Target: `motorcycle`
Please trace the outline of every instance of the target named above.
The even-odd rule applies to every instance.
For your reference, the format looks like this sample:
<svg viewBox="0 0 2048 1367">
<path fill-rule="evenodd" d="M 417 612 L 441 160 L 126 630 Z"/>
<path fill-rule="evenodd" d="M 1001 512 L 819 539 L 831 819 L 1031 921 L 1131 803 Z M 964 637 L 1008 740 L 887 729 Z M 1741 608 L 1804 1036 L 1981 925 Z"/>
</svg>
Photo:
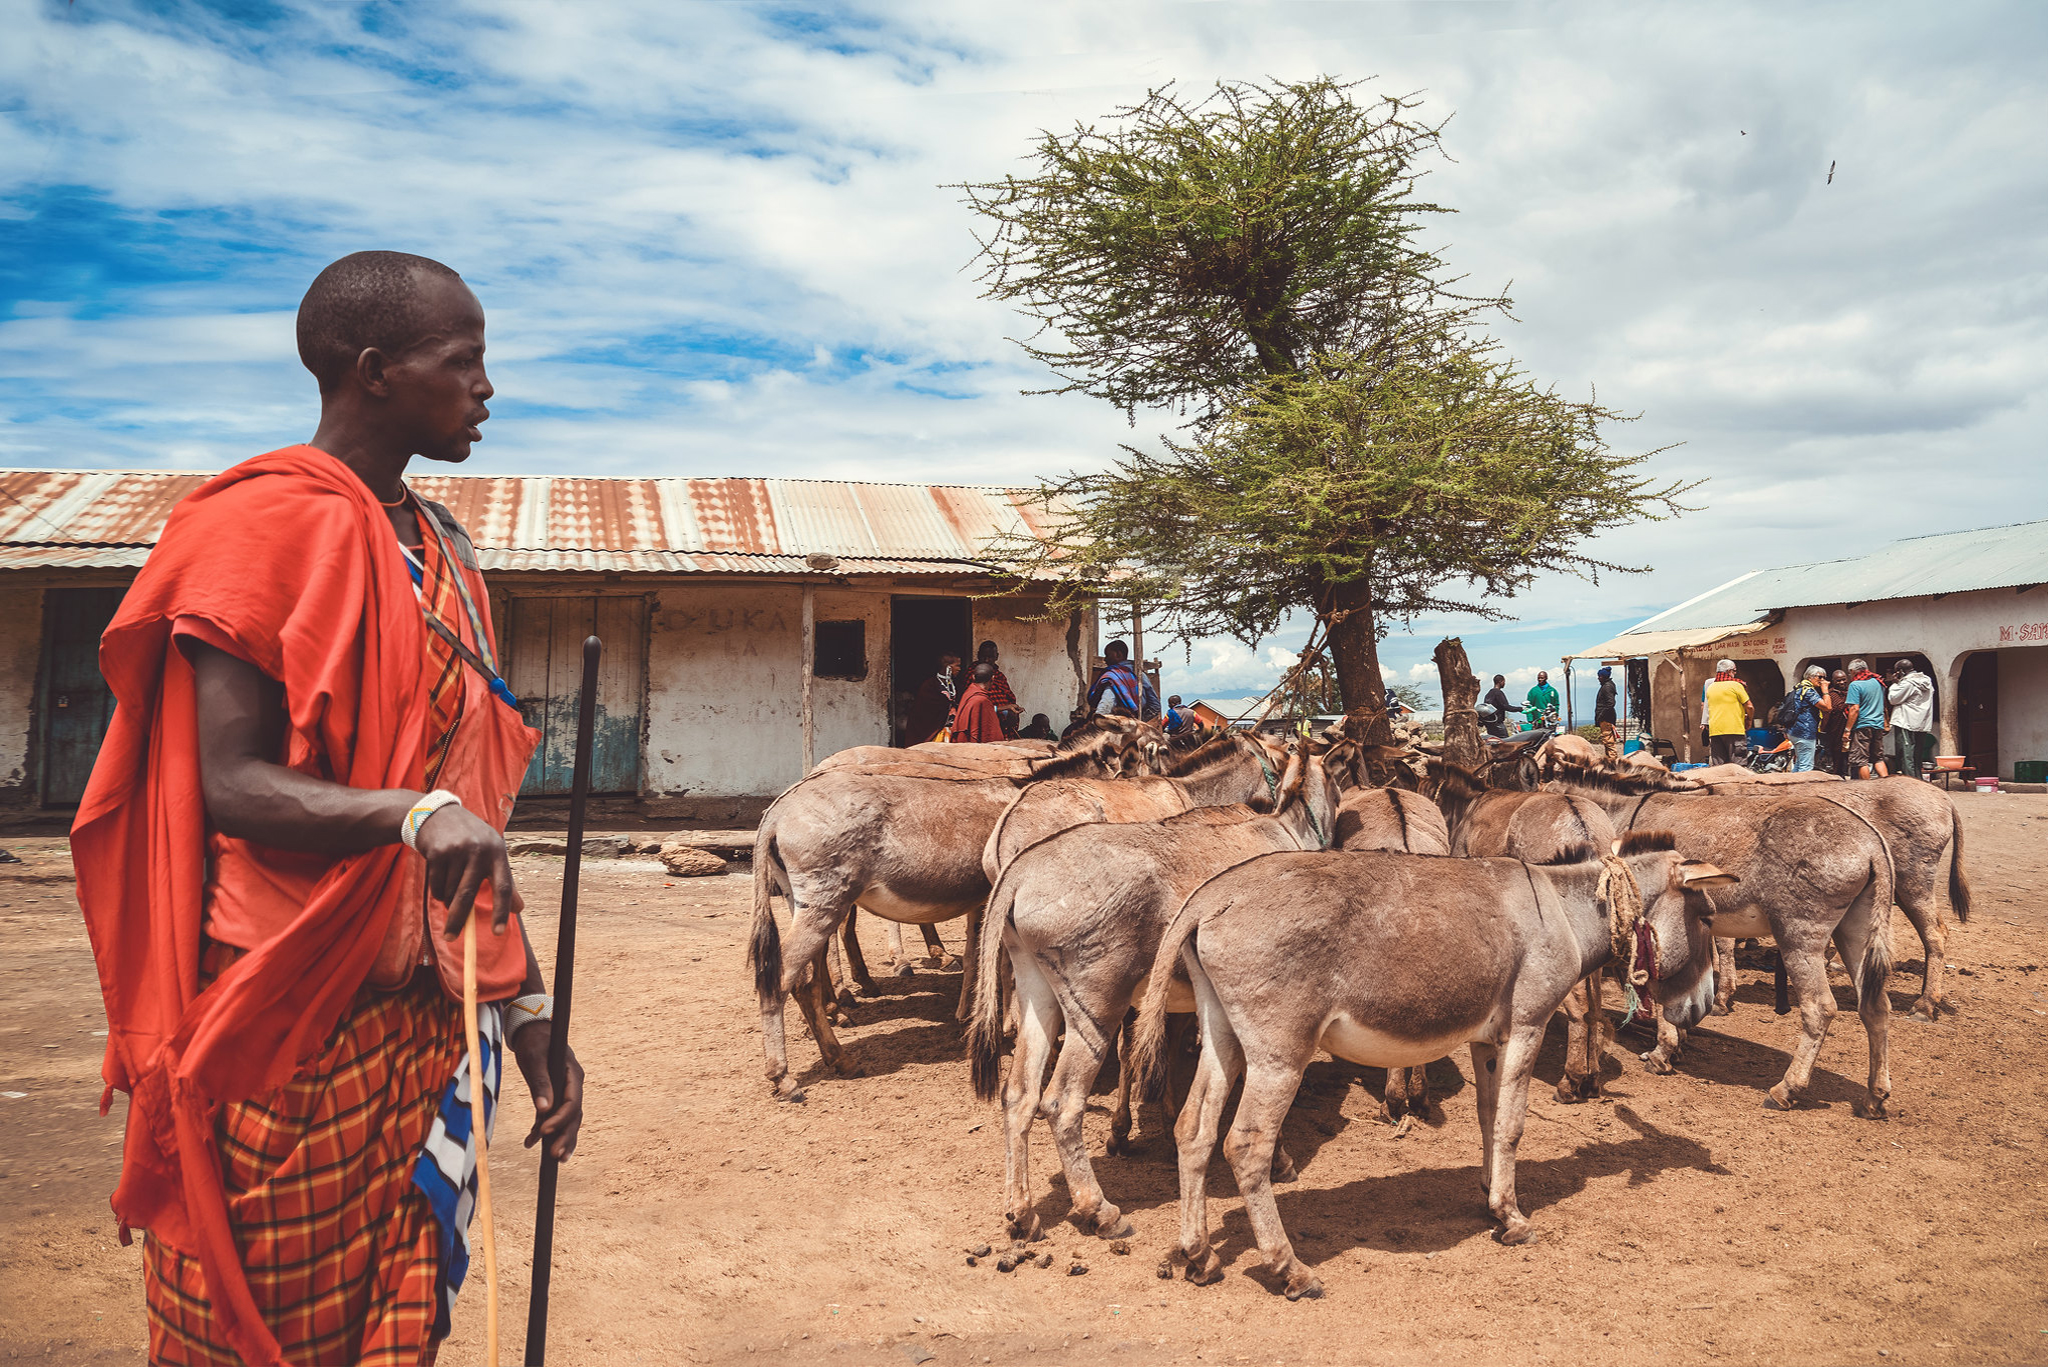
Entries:
<svg viewBox="0 0 2048 1367">
<path fill-rule="evenodd" d="M 1783 729 L 1773 724 L 1769 729 L 1768 743 L 1762 746 L 1751 745 L 1743 765 L 1754 773 L 1768 773 L 1791 772 L 1794 756 L 1794 747 Z"/>
</svg>

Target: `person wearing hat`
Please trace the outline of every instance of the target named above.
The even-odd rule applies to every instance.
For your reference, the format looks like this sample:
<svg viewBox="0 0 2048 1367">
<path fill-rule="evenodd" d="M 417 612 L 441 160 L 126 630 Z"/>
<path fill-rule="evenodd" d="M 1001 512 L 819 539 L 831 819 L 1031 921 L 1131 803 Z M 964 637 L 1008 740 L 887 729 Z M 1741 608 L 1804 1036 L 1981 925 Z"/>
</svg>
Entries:
<svg viewBox="0 0 2048 1367">
<path fill-rule="evenodd" d="M 1612 667 L 1603 666 L 1598 671 L 1599 684 L 1595 704 L 1594 721 L 1599 730 L 1607 763 L 1618 763 L 1621 757 L 1621 740 L 1618 727 L 1617 688 L 1612 678 Z"/>
<path fill-rule="evenodd" d="M 1724 659 L 1717 662 L 1715 678 L 1704 687 L 1703 708 L 1711 764 L 1737 763 L 1739 753 L 1746 741 L 1746 733 L 1753 720 L 1754 708 L 1732 660 Z"/>
<path fill-rule="evenodd" d="M 1801 681 L 1797 684 L 1786 710 L 1791 715 L 1785 729 L 1794 749 L 1793 773 L 1814 770 L 1823 716 L 1827 709 L 1825 686 L 1828 671 L 1818 664 L 1808 666 Z"/>
</svg>

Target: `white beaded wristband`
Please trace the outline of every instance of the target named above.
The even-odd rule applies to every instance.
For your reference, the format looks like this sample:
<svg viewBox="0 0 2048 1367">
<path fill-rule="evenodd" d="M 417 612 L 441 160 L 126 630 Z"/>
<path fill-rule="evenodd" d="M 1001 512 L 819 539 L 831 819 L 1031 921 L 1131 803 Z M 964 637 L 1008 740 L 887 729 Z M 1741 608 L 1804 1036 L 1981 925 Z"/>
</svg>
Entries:
<svg viewBox="0 0 2048 1367">
<path fill-rule="evenodd" d="M 451 805 L 463 806 L 458 795 L 449 790 L 441 789 L 426 794 L 408 811 L 401 824 L 401 839 L 406 848 L 417 850 L 416 840 L 420 829 L 428 818 L 443 807 Z"/>
</svg>

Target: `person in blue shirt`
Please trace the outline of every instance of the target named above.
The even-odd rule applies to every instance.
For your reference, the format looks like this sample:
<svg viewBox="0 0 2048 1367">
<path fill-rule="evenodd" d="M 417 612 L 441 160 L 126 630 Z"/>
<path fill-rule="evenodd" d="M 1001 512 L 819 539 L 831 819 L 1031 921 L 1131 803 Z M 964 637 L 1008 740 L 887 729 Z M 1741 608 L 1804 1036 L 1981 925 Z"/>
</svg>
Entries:
<svg viewBox="0 0 2048 1367">
<path fill-rule="evenodd" d="M 1882 747 L 1885 725 L 1886 689 L 1883 680 L 1869 668 L 1866 661 L 1857 658 L 1848 665 L 1851 680 L 1845 697 L 1848 764 L 1857 778 L 1888 777 L 1888 771 Z"/>
<path fill-rule="evenodd" d="M 1822 715 L 1827 707 L 1822 685 L 1826 677 L 1826 669 L 1819 665 L 1810 665 L 1805 672 L 1805 676 L 1795 688 L 1789 707 L 1791 719 L 1786 728 L 1786 735 L 1792 742 L 1794 753 L 1793 772 L 1805 772 L 1813 770 L 1819 739 Z"/>
<path fill-rule="evenodd" d="M 1157 693 L 1148 680 L 1141 677 L 1129 658 L 1129 646 L 1118 638 L 1109 642 L 1104 649 L 1106 665 L 1087 693 L 1087 703 L 1091 710 L 1146 720 L 1160 717 L 1160 707 Z M 1103 705 L 1105 693 L 1109 695 L 1107 707 Z"/>
</svg>

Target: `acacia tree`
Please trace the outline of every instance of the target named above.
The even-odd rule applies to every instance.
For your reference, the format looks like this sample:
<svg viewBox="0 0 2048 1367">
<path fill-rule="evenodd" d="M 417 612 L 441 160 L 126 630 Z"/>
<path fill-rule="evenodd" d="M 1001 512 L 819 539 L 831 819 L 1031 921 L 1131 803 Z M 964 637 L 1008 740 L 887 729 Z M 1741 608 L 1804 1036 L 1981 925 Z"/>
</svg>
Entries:
<svg viewBox="0 0 2048 1367">
<path fill-rule="evenodd" d="M 1039 138 L 1033 174 L 962 187 L 991 230 L 982 243 L 985 295 L 1013 303 L 1042 326 L 1020 345 L 1062 379 L 1050 392 L 1088 392 L 1125 409 L 1177 407 L 1187 425 L 1156 452 L 1128 446 L 1113 470 L 1047 483 L 1037 495 L 1056 516 L 1046 536 L 1011 538 L 997 548 L 1021 578 L 1054 579 L 1053 614 L 1102 595 L 1158 604 L 1168 631 L 1185 639 L 1228 633 L 1252 645 L 1299 610 L 1316 618 L 1301 670 L 1328 650 L 1345 710 L 1360 715 L 1362 735 L 1387 738 L 1376 644 L 1391 623 L 1428 610 L 1504 616 L 1489 600 L 1510 595 L 1545 570 L 1623 570 L 1575 549 L 1589 534 L 1624 522 L 1676 514 L 1685 484 L 1657 484 L 1631 471 L 1650 456 L 1611 453 L 1599 431 L 1621 415 L 1535 385 L 1477 333 L 1483 315 L 1508 308 L 1506 297 L 1463 294 L 1441 259 L 1416 241 L 1428 217 L 1450 211 L 1416 197 L 1420 161 L 1438 150 L 1442 125 L 1419 122 L 1407 97 L 1357 104 L 1351 86 L 1326 78 L 1300 83 L 1228 83 L 1194 104 L 1163 88 L 1099 127 Z"/>
</svg>

